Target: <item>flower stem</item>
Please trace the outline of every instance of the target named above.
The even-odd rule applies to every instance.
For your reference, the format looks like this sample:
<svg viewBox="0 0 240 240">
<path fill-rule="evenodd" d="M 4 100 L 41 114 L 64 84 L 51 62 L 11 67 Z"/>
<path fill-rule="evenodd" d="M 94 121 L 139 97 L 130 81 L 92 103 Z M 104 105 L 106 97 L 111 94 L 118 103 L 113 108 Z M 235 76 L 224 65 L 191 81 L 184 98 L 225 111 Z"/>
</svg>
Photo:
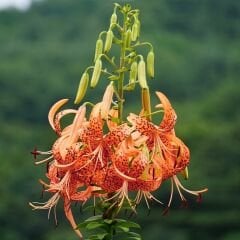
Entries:
<svg viewBox="0 0 240 240">
<path fill-rule="evenodd" d="M 124 92 L 123 88 L 124 82 L 124 71 L 121 71 L 120 74 L 118 84 L 118 95 L 120 98 L 119 102 L 118 103 L 118 108 L 119 124 L 123 123 L 122 122 L 123 116 L 123 102 Z M 121 41 L 120 61 L 120 68 L 118 69 L 122 69 L 124 68 L 125 54 L 126 49 L 125 40 L 125 33 L 127 29 L 127 14 L 125 11 L 123 14 L 123 28 L 121 36 L 122 43 Z"/>
</svg>

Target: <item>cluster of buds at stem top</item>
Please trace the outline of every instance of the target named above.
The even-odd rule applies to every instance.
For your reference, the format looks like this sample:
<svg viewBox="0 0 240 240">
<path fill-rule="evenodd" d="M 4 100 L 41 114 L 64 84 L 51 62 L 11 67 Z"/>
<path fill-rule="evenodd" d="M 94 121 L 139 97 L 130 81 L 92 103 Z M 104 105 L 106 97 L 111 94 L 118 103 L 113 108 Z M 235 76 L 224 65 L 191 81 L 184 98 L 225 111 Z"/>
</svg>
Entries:
<svg viewBox="0 0 240 240">
<path fill-rule="evenodd" d="M 92 88 L 96 87 L 102 74 L 108 74 L 107 79 L 117 81 L 121 81 L 122 85 L 121 90 L 134 91 L 137 82 L 140 85 L 141 89 L 148 89 L 147 77 L 154 78 L 154 53 L 152 45 L 147 42 L 142 43 L 139 41 L 140 29 L 139 11 L 135 9 L 132 11 L 130 6 L 121 8 L 121 5 L 116 4 L 110 19 L 110 24 L 108 30 L 100 33 L 96 42 L 94 58 L 94 65 L 87 68 L 84 72 L 80 82 L 75 103 L 80 103 L 85 96 L 88 85 Z M 115 63 L 115 57 L 111 56 L 111 49 L 114 44 L 118 45 L 121 49 L 120 59 L 119 63 Z M 142 47 L 151 47 L 146 57 L 146 64 L 143 56 L 138 54 L 138 49 Z M 89 73 L 89 69 L 93 69 L 90 84 L 88 84 Z M 124 82 L 126 78 L 124 78 L 126 71 L 129 71 L 129 77 L 128 82 Z M 117 10 L 119 10 L 124 16 L 118 20 Z M 125 52 L 128 52 L 128 57 L 123 61 L 121 60 L 125 58 Z M 102 68 L 106 61 L 108 63 L 107 68 Z M 119 101 L 123 102 L 123 99 L 118 98 Z M 123 92 L 118 95 L 123 97 Z M 122 26 L 120 20 L 124 21 Z"/>
</svg>

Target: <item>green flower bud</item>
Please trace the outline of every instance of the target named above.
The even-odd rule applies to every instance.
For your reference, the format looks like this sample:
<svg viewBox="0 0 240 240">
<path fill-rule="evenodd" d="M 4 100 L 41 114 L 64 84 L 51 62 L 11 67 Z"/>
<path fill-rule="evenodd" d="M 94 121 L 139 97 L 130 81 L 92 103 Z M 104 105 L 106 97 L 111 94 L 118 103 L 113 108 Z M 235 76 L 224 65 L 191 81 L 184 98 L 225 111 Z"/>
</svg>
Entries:
<svg viewBox="0 0 240 240">
<path fill-rule="evenodd" d="M 131 43 L 131 37 L 132 33 L 130 29 L 129 28 L 125 34 L 125 44 L 126 48 L 130 47 Z"/>
<path fill-rule="evenodd" d="M 132 41 L 136 41 L 138 36 L 138 24 L 135 22 L 132 27 L 132 32 L 131 37 Z"/>
<path fill-rule="evenodd" d="M 96 61 L 98 57 L 102 54 L 103 48 L 103 43 L 102 39 L 98 39 L 96 43 L 95 51 L 94 62 Z"/>
<path fill-rule="evenodd" d="M 141 59 L 138 65 L 138 77 L 139 83 L 141 87 L 141 88 L 146 89 L 148 88 L 146 77 L 146 65 L 144 60 L 142 59 Z"/>
<path fill-rule="evenodd" d="M 152 51 L 150 51 L 147 56 L 147 72 L 149 76 L 149 77 L 154 78 L 154 52 Z"/>
<path fill-rule="evenodd" d="M 110 30 L 108 30 L 106 37 L 104 49 L 104 52 L 108 52 L 111 48 L 113 39 L 113 32 Z"/>
<path fill-rule="evenodd" d="M 101 59 L 97 59 L 95 63 L 95 64 L 91 80 L 90 85 L 93 89 L 96 86 L 99 80 L 102 68 L 102 63 Z"/>
<path fill-rule="evenodd" d="M 150 95 L 149 88 L 142 88 L 142 105 L 144 113 L 147 115 L 147 119 L 150 120 L 151 120 L 151 108 Z"/>
<path fill-rule="evenodd" d="M 84 72 L 80 80 L 78 89 L 76 97 L 74 103 L 77 104 L 81 102 L 81 101 L 84 97 L 85 96 L 88 85 L 89 79 L 89 74 L 86 72 Z"/>
<path fill-rule="evenodd" d="M 135 61 L 131 64 L 129 76 L 129 81 L 128 85 L 124 87 L 124 90 L 129 91 L 134 90 L 137 76 L 138 68 L 137 62 Z"/>
<path fill-rule="evenodd" d="M 132 85 L 134 89 L 135 86 L 136 79 L 137 77 L 138 69 L 138 65 L 136 61 L 134 61 L 131 65 L 130 72 L 129 80 L 129 84 L 131 87 Z"/>
<path fill-rule="evenodd" d="M 115 13 L 113 13 L 110 20 L 110 25 L 118 23 L 117 22 L 117 14 Z"/>
</svg>

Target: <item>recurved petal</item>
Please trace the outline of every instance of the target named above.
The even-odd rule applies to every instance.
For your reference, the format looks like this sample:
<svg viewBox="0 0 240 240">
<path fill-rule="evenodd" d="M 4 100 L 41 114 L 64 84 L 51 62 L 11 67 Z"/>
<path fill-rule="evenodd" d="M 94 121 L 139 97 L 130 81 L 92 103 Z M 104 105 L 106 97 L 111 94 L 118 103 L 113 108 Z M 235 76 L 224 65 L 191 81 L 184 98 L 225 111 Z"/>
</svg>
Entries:
<svg viewBox="0 0 240 240">
<path fill-rule="evenodd" d="M 79 229 L 77 229 L 77 225 L 74 219 L 71 208 L 71 203 L 67 196 L 65 196 L 64 199 L 64 211 L 67 218 L 75 232 L 78 236 L 80 240 L 83 240 L 83 237 Z"/>
<path fill-rule="evenodd" d="M 166 96 L 162 93 L 160 92 L 156 92 L 157 97 L 158 97 L 161 102 L 161 104 L 156 105 L 157 108 L 162 107 L 164 111 L 164 115 L 162 120 L 160 124 L 160 129 L 164 131 L 170 131 L 174 128 L 177 118 L 177 116 L 174 109 L 172 107 L 170 102 Z"/>
<path fill-rule="evenodd" d="M 60 136 L 62 135 L 62 131 L 60 123 L 61 118 L 69 114 L 76 114 L 77 112 L 77 110 L 73 109 L 66 109 L 57 113 L 55 118 L 54 119 L 54 126 L 56 133 Z"/>
<path fill-rule="evenodd" d="M 76 115 L 73 122 L 71 134 L 70 133 L 69 145 L 73 144 L 77 139 L 78 137 L 78 130 L 80 129 L 84 122 L 86 113 L 86 105 L 81 105 L 83 106 L 80 106 Z"/>
<path fill-rule="evenodd" d="M 54 123 L 55 115 L 59 108 L 63 106 L 66 102 L 68 102 L 69 99 L 61 99 L 52 106 L 49 112 L 48 117 L 49 122 L 53 130 L 56 131 L 55 125 Z"/>
<path fill-rule="evenodd" d="M 101 116 L 103 119 L 107 119 L 108 118 L 108 114 L 110 110 L 112 102 L 113 95 L 114 91 L 113 85 L 111 82 L 107 87 L 103 96 L 101 110 Z"/>
</svg>

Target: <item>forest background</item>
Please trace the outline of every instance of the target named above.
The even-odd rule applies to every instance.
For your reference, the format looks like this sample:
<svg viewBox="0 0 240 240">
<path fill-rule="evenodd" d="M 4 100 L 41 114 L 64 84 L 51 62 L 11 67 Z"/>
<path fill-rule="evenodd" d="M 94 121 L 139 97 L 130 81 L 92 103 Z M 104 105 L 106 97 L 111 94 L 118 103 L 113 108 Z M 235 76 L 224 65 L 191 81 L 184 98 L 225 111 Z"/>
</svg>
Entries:
<svg viewBox="0 0 240 240">
<path fill-rule="evenodd" d="M 174 204 L 168 215 L 162 216 L 163 207 L 152 203 L 150 216 L 143 202 L 136 219 L 143 225 L 142 233 L 145 239 L 202 240 L 235 240 L 240 239 L 240 117 L 240 0 L 137 0 L 129 2 L 135 7 L 140 9 L 142 23 L 141 40 L 153 42 L 156 56 L 156 77 L 150 84 L 151 89 L 162 91 L 168 95 L 178 113 L 177 132 L 191 148 L 190 179 L 183 184 L 193 189 L 209 188 L 209 192 L 204 194 L 202 203 L 198 204 L 190 195 L 189 209 L 181 209 L 178 196 L 174 194 Z M 47 0 L 35 2 L 29 10 L 22 12 L 12 9 L 0 11 L 0 162 L 0 238 L 4 240 L 73 240 L 77 238 L 64 218 L 60 206 L 57 211 L 60 225 L 55 229 L 53 217 L 47 220 L 47 212 L 41 211 L 33 212 L 28 205 L 28 201 L 41 201 L 41 187 L 37 180 L 44 175 L 44 167 L 35 168 L 30 151 L 36 146 L 40 149 L 49 149 L 55 138 L 47 122 L 47 114 L 51 105 L 60 98 L 70 98 L 72 103 L 77 89 L 80 77 L 85 67 L 91 64 L 93 59 L 95 43 L 99 32 L 107 28 L 114 1 L 100 0 Z M 99 100 L 107 81 L 103 80 L 100 88 L 90 91 L 87 100 Z M 161 200 L 167 202 L 169 195 L 169 182 L 165 182 L 160 191 L 154 194 Z M 127 109 L 133 109 L 137 99 L 132 97 Z M 83 218 L 79 212 L 77 220 L 80 223 Z M 80 210 L 76 207 L 76 212 Z"/>
</svg>

